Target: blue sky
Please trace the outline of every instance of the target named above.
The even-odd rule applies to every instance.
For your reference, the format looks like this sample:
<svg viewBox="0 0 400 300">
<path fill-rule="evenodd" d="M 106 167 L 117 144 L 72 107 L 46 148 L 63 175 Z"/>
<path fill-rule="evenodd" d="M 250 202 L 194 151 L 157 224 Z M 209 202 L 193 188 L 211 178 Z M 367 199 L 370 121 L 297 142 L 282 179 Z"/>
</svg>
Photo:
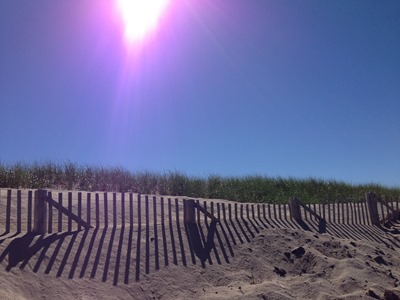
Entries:
<svg viewBox="0 0 400 300">
<path fill-rule="evenodd" d="M 4 0 L 0 2 L 0 149 L 1 163 L 53 161 L 58 162 L 70 161 L 86 165 L 122 166 L 130 170 L 168 171 L 179 170 L 189 175 L 204 176 L 215 174 L 224 176 L 259 175 L 307 178 L 312 177 L 359 183 L 374 182 L 389 186 L 400 186 L 400 1 L 365 1 L 205 0 L 172 0 L 157 29 L 141 43 L 128 45 L 111 0 L 34 1 Z"/>
</svg>

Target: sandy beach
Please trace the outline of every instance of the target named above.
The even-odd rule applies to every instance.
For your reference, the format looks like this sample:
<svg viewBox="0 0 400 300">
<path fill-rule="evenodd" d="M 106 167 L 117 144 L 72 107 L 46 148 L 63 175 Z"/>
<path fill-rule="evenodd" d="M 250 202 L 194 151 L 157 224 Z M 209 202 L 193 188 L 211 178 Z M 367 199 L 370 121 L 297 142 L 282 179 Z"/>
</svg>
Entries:
<svg viewBox="0 0 400 300">
<path fill-rule="evenodd" d="M 160 215 L 164 209 L 155 209 L 149 204 L 142 209 L 151 211 L 140 223 L 127 221 L 125 226 L 121 226 L 121 216 L 117 217 L 116 226 L 90 228 L 82 231 L 58 232 L 36 235 L 22 231 L 18 233 L 0 228 L 0 299 L 232 299 L 400 299 L 400 259 L 398 255 L 400 240 L 395 233 L 385 232 L 374 226 L 359 224 L 345 224 L 327 223 L 325 233 L 320 233 L 311 219 L 307 231 L 291 220 L 255 217 L 233 218 L 220 218 L 218 222 L 213 222 L 209 218 L 195 224 L 184 224 L 181 217 L 181 207 L 177 204 L 173 219 L 168 220 Z M 5 224 L 4 201 L 4 196 L 0 202 L 0 225 Z M 221 200 L 219 207 L 230 202 Z M 167 211 L 169 201 L 165 201 Z"/>
</svg>

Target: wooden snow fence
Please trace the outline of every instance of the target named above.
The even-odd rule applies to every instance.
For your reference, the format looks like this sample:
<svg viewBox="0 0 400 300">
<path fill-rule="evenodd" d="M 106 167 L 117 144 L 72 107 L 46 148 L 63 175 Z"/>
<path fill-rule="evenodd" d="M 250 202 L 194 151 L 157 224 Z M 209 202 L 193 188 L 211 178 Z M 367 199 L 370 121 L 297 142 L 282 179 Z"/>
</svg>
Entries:
<svg viewBox="0 0 400 300">
<path fill-rule="evenodd" d="M 31 232 L 39 234 L 59 232 L 72 232 L 90 228 L 141 227 L 142 224 L 148 227 L 152 222 L 154 225 L 174 222 L 195 223 L 196 218 L 200 223 L 200 214 L 204 215 L 204 221 L 218 222 L 217 214 L 221 216 L 221 210 L 226 205 L 219 203 L 215 205 L 214 201 L 205 201 L 201 203 L 192 199 L 188 200 L 181 198 L 164 197 L 129 193 L 114 193 L 102 192 L 98 193 L 88 192 L 53 192 L 45 190 L 2 190 L 0 196 L 0 236 L 13 232 Z"/>
<path fill-rule="evenodd" d="M 59 192 L 43 190 L 0 190 L 0 236 L 10 233 L 31 232 L 39 234 L 58 232 L 69 232 L 92 228 L 138 227 L 142 225 L 156 227 L 165 223 L 180 222 L 184 224 L 208 224 L 208 222 L 229 222 L 241 220 L 243 225 L 268 228 L 268 224 L 287 224 L 294 222 L 305 226 L 310 222 L 316 222 L 320 231 L 324 232 L 325 224 L 372 225 L 380 227 L 388 222 L 393 222 L 399 219 L 399 199 L 379 197 L 373 193 L 367 193 L 364 198 L 357 201 L 344 201 L 306 204 L 296 198 L 289 199 L 288 204 L 277 204 L 261 203 L 257 204 L 241 203 L 219 200 L 201 200 L 155 196 L 130 193 L 85 192 Z"/>
<path fill-rule="evenodd" d="M 289 205 L 292 218 L 298 222 L 313 220 L 320 222 L 326 222 L 331 224 L 364 225 L 373 225 L 380 227 L 390 222 L 394 222 L 400 220 L 399 202 L 399 198 L 383 198 L 378 196 L 372 192 L 365 193 L 365 198 L 357 201 L 338 201 L 332 202 L 328 201 L 324 203 L 310 203 L 306 204 L 295 198 L 291 198 L 289 201 Z"/>
</svg>

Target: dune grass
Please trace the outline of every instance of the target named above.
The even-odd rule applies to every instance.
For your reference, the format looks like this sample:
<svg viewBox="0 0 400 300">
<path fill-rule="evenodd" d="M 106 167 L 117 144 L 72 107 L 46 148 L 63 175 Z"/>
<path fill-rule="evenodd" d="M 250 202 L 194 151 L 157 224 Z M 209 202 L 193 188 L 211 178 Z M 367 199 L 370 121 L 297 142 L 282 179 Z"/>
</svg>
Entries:
<svg viewBox="0 0 400 300">
<path fill-rule="evenodd" d="M 178 171 L 160 173 L 144 171 L 140 172 L 131 172 L 121 167 L 83 166 L 68 162 L 62 164 L 50 162 L 43 163 L 17 163 L 9 165 L 0 163 L 0 188 L 19 188 L 36 189 L 41 188 L 92 191 L 128 192 L 147 194 L 155 194 L 217 199 L 225 199 L 242 202 L 286 203 L 290 197 L 296 197 L 305 202 L 311 203 L 327 201 L 361 200 L 366 192 L 373 191 L 381 196 L 400 197 L 400 188 L 389 188 L 377 184 L 355 185 L 332 180 L 328 181 L 314 178 L 305 179 L 285 178 L 276 178 L 263 176 L 223 177 L 216 175 L 211 175 L 205 178 L 190 176 Z"/>
</svg>

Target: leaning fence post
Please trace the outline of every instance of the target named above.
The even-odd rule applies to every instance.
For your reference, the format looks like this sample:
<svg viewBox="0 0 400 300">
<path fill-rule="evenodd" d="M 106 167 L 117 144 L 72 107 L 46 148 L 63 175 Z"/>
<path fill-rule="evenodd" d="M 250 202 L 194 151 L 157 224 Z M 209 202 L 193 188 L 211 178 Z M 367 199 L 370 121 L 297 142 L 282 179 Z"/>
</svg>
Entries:
<svg viewBox="0 0 400 300">
<path fill-rule="evenodd" d="M 365 198 L 367 203 L 368 211 L 369 209 L 370 218 L 372 225 L 380 226 L 379 217 L 378 213 L 377 202 L 375 194 L 371 192 L 369 192 L 365 194 Z"/>
<path fill-rule="evenodd" d="M 300 201 L 296 198 L 291 198 L 289 199 L 290 213 L 292 218 L 297 221 L 301 221 L 302 220 L 300 206 Z"/>
<path fill-rule="evenodd" d="M 186 200 L 185 212 L 184 216 L 185 216 L 184 222 L 188 224 L 195 224 L 195 201 L 192 199 L 188 199 L 190 200 Z"/>
<path fill-rule="evenodd" d="M 33 232 L 38 234 L 42 234 L 46 233 L 47 208 L 47 201 L 46 203 L 45 199 L 47 196 L 47 190 L 37 190 L 35 191 L 34 204 L 34 225 Z"/>
</svg>

